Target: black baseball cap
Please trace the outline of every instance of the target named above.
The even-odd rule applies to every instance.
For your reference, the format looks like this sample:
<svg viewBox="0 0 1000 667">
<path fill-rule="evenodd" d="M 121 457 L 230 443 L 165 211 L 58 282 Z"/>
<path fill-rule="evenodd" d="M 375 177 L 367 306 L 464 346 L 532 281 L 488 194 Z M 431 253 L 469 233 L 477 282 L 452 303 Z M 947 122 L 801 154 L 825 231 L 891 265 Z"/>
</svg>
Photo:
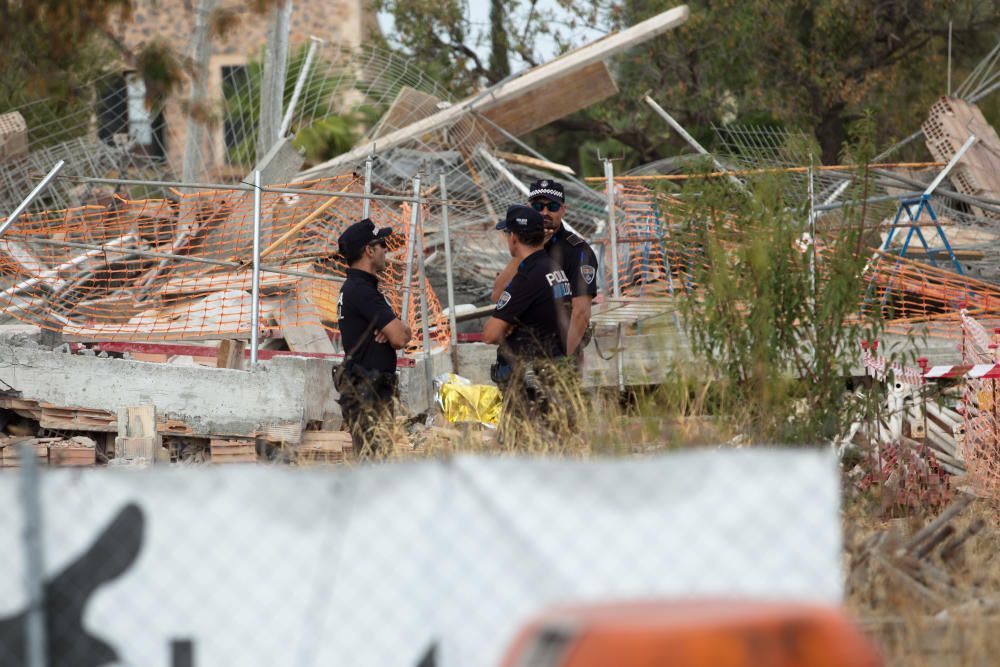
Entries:
<svg viewBox="0 0 1000 667">
<path fill-rule="evenodd" d="M 373 241 L 386 238 L 394 232 L 390 227 L 377 229 L 373 221 L 367 218 L 348 226 L 338 239 L 339 253 L 342 257 L 348 260 L 359 256 L 365 247 Z"/>
<path fill-rule="evenodd" d="M 564 186 L 557 181 L 546 179 L 542 179 L 530 183 L 528 201 L 543 197 L 556 202 L 565 203 Z"/>
<path fill-rule="evenodd" d="M 508 207 L 505 219 L 500 221 L 496 226 L 497 230 L 517 232 L 527 232 L 544 229 L 544 220 L 540 213 L 528 206 L 516 204 Z"/>
</svg>

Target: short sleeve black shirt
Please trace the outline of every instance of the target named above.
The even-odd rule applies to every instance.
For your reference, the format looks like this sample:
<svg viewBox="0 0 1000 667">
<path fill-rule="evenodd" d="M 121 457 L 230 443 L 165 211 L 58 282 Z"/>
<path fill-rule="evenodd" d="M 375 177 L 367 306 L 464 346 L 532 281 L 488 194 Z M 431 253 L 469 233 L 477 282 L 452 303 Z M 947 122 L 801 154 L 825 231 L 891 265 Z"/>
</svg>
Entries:
<svg viewBox="0 0 1000 667">
<path fill-rule="evenodd" d="M 568 231 L 565 226 L 561 226 L 545 246 L 549 254 L 564 271 L 570 283 L 573 297 L 582 296 L 589 296 L 593 297 L 597 295 L 597 258 L 589 244 L 579 236 Z"/>
<path fill-rule="evenodd" d="M 346 279 L 341 289 L 338 304 L 339 325 L 345 354 L 349 354 L 357 346 L 357 351 L 352 354 L 352 362 L 367 369 L 388 372 L 396 372 L 396 351 L 387 343 L 377 343 L 374 339 L 374 335 L 397 317 L 385 297 L 378 289 L 378 277 L 363 270 L 349 268 L 346 273 Z"/>
<path fill-rule="evenodd" d="M 514 330 L 507 338 L 503 347 L 503 355 L 523 359 L 534 359 L 544 357 L 557 357 L 565 354 L 565 344 L 571 309 L 571 288 L 565 274 L 558 265 L 544 250 L 540 249 L 522 261 L 515 276 L 498 301 L 493 316 L 515 326 Z"/>
</svg>

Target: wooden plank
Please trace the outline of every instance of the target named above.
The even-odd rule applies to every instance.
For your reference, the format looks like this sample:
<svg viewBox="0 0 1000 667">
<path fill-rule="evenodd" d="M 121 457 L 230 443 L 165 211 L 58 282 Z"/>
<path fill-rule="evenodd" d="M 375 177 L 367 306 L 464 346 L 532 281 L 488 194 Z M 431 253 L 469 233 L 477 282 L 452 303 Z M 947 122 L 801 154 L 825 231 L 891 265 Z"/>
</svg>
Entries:
<svg viewBox="0 0 1000 667">
<path fill-rule="evenodd" d="M 242 370 L 247 343 L 245 340 L 224 340 L 220 342 L 216 359 L 216 367 L 221 368 Z"/>
<path fill-rule="evenodd" d="M 303 281 L 289 297 L 282 301 L 278 317 L 281 333 L 290 350 L 300 352 L 334 354 L 336 351 L 327 333 L 327 329 L 320 324 L 320 319 L 330 315 L 321 313 L 313 302 L 312 283 L 317 281 Z"/>
<path fill-rule="evenodd" d="M 359 163 L 376 150 L 383 152 L 405 144 L 416 138 L 451 125 L 471 111 L 487 112 L 518 100 L 523 101 L 544 87 L 572 72 L 605 60 L 633 46 L 647 41 L 684 23 L 690 14 L 687 5 L 681 5 L 616 33 L 611 34 L 528 71 L 522 75 L 502 82 L 438 112 L 431 116 L 372 141 L 363 142 L 350 151 L 302 172 L 299 178 L 306 179 L 330 172 L 341 171 Z"/>
<path fill-rule="evenodd" d="M 233 463 L 248 462 L 255 463 L 257 459 L 255 440 L 235 439 L 210 439 L 210 448 L 211 462 L 216 463 Z"/>
<path fill-rule="evenodd" d="M 525 155 L 503 151 L 495 150 L 492 153 L 497 157 L 507 161 L 521 164 L 545 170 L 573 175 L 575 172 L 571 167 Z"/>
<path fill-rule="evenodd" d="M 558 119 L 588 107 L 616 94 L 618 89 L 609 69 L 603 62 L 596 62 L 581 69 L 570 72 L 525 97 L 508 101 L 482 113 L 487 118 L 515 136 L 525 135 Z M 487 125 L 484 129 L 495 143 L 504 143 L 508 139 Z"/>
</svg>

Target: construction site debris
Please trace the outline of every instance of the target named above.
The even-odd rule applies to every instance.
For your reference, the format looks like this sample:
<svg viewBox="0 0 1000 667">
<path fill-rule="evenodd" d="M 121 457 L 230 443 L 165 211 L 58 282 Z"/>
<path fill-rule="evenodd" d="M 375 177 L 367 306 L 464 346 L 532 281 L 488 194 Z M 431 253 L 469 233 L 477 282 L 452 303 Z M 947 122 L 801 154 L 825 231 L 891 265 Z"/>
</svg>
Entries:
<svg viewBox="0 0 1000 667">
<path fill-rule="evenodd" d="M 986 120 L 978 106 L 957 98 L 942 97 L 931 107 L 928 119 L 922 125 L 928 149 L 936 159 L 944 161 L 951 159 L 970 136 L 974 135 L 978 140 L 962 157 L 950 176 L 951 181 L 960 192 L 967 195 L 992 199 L 1000 199 L 1000 137 L 995 130 Z M 990 210 L 973 206 L 977 216 L 993 219 L 1000 219 L 1000 214 Z"/>
<path fill-rule="evenodd" d="M 216 463 L 255 463 L 257 459 L 255 440 L 246 439 L 210 439 L 210 446 L 211 462 Z"/>
</svg>

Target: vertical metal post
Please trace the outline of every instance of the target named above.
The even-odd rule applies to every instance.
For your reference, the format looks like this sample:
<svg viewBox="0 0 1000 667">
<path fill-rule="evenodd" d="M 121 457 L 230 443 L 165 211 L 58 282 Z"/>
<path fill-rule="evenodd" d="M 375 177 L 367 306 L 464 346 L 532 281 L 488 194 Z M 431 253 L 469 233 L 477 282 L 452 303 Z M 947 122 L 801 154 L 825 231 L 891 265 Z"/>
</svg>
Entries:
<svg viewBox="0 0 1000 667">
<path fill-rule="evenodd" d="M 259 331 L 259 314 L 261 241 L 261 174 L 260 170 L 255 170 L 253 177 L 254 188 L 253 197 L 253 235 L 252 280 L 251 331 L 250 370 L 256 370 L 258 359 Z"/>
<path fill-rule="evenodd" d="M 449 221 L 449 214 L 447 198 L 447 178 L 443 172 L 440 176 L 440 196 L 442 200 L 441 213 L 445 260 L 447 295 L 447 306 L 449 311 L 450 327 L 450 340 L 452 367 L 454 373 L 459 373 L 459 359 L 457 343 L 457 320 L 455 310 L 453 264 L 451 249 Z"/>
<path fill-rule="evenodd" d="M 372 194 L 372 177 L 374 156 L 371 152 L 367 158 L 365 163 L 364 184 L 364 193 L 366 196 L 363 202 L 362 220 L 368 218 L 370 214 L 371 199 L 367 196 Z"/>
<path fill-rule="evenodd" d="M 614 167 L 610 158 L 604 158 L 604 167 L 606 180 L 609 235 L 609 242 L 611 250 L 613 297 L 621 298 L 621 293 L 618 260 L 617 233 L 615 217 Z M 616 328 L 617 368 L 617 375 L 619 391 L 625 392 L 623 332 L 622 326 L 619 322 Z"/>
<path fill-rule="evenodd" d="M 423 221 L 421 216 L 421 222 L 418 233 L 420 242 L 415 245 L 418 261 L 418 271 L 422 332 L 423 356 L 425 368 L 426 390 L 426 397 L 429 412 L 433 406 L 433 385 L 434 371 L 432 363 L 429 330 L 430 324 L 428 310 L 427 285 L 425 274 L 425 253 L 424 244 Z M 414 205 L 419 211 L 420 201 Z"/>
<path fill-rule="evenodd" d="M 415 243 L 419 214 L 420 176 L 418 172 L 413 179 L 413 195 L 415 201 L 411 203 L 411 216 L 408 239 L 407 238 L 403 292 L 403 298 L 400 318 L 404 324 L 408 324 L 409 306 L 410 296 L 412 291 L 413 257 L 416 247 Z"/>
<path fill-rule="evenodd" d="M 293 93 L 281 124 L 279 132 L 279 138 L 283 138 L 288 134 L 295 111 L 309 73 L 316 51 L 322 40 L 314 36 L 310 36 L 310 44 L 305 61 L 297 78 Z"/>
<path fill-rule="evenodd" d="M 13 225 L 22 214 L 55 177 L 58 173 L 65 165 L 65 160 L 59 160 L 46 175 L 32 190 L 27 196 L 0 225 L 0 236 L 2 236 L 9 227 Z"/>
<path fill-rule="evenodd" d="M 816 302 L 816 232 L 815 228 L 816 222 L 814 178 L 814 171 L 812 163 L 812 159 L 810 159 L 810 166 L 808 172 L 808 190 L 809 202 L 808 225 L 809 245 L 808 249 L 809 255 L 810 284 L 813 309 L 815 315 Z"/>
<path fill-rule="evenodd" d="M 606 192 L 609 238 L 611 255 L 613 296 L 617 298 L 621 296 L 618 261 L 617 232 L 615 220 L 614 166 L 610 158 L 603 158 L 606 181 Z"/>
<path fill-rule="evenodd" d="M 953 22 L 949 20 L 948 35 L 948 43 L 947 66 L 947 96 L 950 97 L 952 88 L 951 83 L 952 65 L 951 67 L 952 57 L 952 32 Z"/>
<path fill-rule="evenodd" d="M 40 493 L 38 466 L 35 449 L 32 445 L 26 443 L 19 446 L 18 454 L 21 459 L 21 497 L 23 509 L 24 531 L 25 581 L 28 602 L 25 627 L 26 650 L 25 654 L 27 667 L 44 667 L 48 664 L 44 591 L 44 554 L 42 540 L 42 516 L 39 497 Z"/>
</svg>

